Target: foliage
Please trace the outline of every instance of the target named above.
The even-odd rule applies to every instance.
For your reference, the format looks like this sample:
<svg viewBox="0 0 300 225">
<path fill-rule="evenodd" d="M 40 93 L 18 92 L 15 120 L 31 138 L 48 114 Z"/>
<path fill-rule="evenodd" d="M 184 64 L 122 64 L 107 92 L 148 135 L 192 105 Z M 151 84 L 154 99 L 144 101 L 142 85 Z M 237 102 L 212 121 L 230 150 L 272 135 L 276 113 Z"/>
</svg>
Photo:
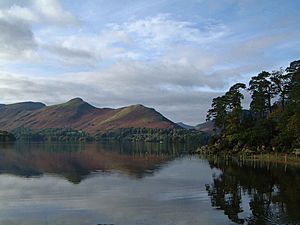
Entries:
<svg viewBox="0 0 300 225">
<path fill-rule="evenodd" d="M 92 141 L 93 139 L 88 133 L 84 131 L 80 131 L 69 128 L 51 128 L 40 130 L 34 130 L 27 128 L 22 128 L 22 127 L 16 129 L 12 131 L 15 136 L 18 140 L 27 141 L 54 141 L 52 142 L 59 141 L 67 142 L 86 141 Z"/>
<path fill-rule="evenodd" d="M 211 144 L 218 144 L 229 149 L 250 149 L 256 151 L 265 151 L 269 150 L 282 151 L 290 151 L 300 147 L 300 60 L 289 63 L 290 65 L 286 70 L 280 69 L 271 73 L 263 71 L 250 79 L 247 90 L 251 96 L 250 110 L 243 110 L 241 101 L 244 97 L 240 90 L 247 88 L 244 84 L 238 83 L 234 85 L 222 96 L 213 99 L 212 103 L 212 107 L 208 112 L 207 119 L 215 122 L 216 127 L 220 128 L 221 132 L 219 136 L 214 138 Z"/>
<path fill-rule="evenodd" d="M 16 140 L 15 136 L 11 133 L 4 131 L 0 131 L 0 142 L 12 142 Z"/>
<path fill-rule="evenodd" d="M 177 129 L 139 128 L 124 128 L 106 131 L 97 134 L 93 136 L 84 131 L 80 131 L 69 128 L 55 128 L 39 130 L 34 130 L 27 128 L 18 128 L 12 131 L 18 140 L 29 141 L 45 141 L 54 142 L 58 141 L 61 142 L 98 141 L 120 141 L 143 142 L 148 142 L 181 143 L 197 143 L 204 144 L 208 141 L 208 136 L 203 133 L 199 131 L 193 130 Z"/>
<path fill-rule="evenodd" d="M 199 131 L 194 130 L 178 129 L 170 129 L 148 128 L 135 128 L 122 128 L 114 130 L 98 133 L 95 138 L 99 141 L 104 140 L 115 140 L 113 141 L 126 140 L 136 142 L 160 142 L 181 143 L 190 143 L 192 142 L 203 143 L 203 144 L 207 142 L 208 138 L 205 134 Z"/>
</svg>

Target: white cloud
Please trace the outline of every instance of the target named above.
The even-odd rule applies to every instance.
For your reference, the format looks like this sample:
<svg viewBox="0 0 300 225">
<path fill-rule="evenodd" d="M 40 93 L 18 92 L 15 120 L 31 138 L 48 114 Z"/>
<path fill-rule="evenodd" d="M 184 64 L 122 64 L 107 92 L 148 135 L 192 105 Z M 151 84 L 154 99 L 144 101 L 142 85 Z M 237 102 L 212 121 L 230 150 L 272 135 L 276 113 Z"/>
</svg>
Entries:
<svg viewBox="0 0 300 225">
<path fill-rule="evenodd" d="M 134 20 L 129 21 L 122 24 L 111 24 L 107 26 L 116 31 L 128 33 L 127 34 L 137 41 L 146 48 L 158 48 L 163 49 L 170 46 L 171 44 L 186 43 L 192 42 L 198 44 L 206 44 L 224 36 L 229 32 L 228 28 L 225 25 L 211 21 L 206 22 L 199 25 L 196 23 L 185 21 L 176 20 L 172 19 L 169 15 L 162 14 L 153 17 L 149 17 L 144 19 Z"/>
<path fill-rule="evenodd" d="M 38 15 L 33 11 L 30 9 L 26 7 L 22 7 L 17 5 L 13 5 L 9 8 L 0 10 L 0 18 L 4 18 L 8 20 L 20 20 L 24 22 L 37 22 L 39 19 Z"/>
<path fill-rule="evenodd" d="M 93 56 L 95 65 L 101 61 L 122 59 L 151 60 L 164 56 L 165 54 L 174 55 L 174 49 L 183 56 L 177 61 L 183 63 L 188 62 L 193 58 L 186 52 L 190 51 L 190 45 L 195 44 L 202 46 L 202 50 L 208 53 L 206 44 L 217 40 L 228 33 L 228 29 L 223 24 L 204 24 L 201 29 L 191 22 L 174 20 L 169 16 L 163 15 L 137 20 L 131 20 L 128 22 L 120 24 L 109 24 L 97 34 L 82 34 L 84 33 L 56 36 L 50 34 L 58 31 L 56 29 L 45 32 L 42 31 L 37 33 L 37 38 L 41 45 L 47 46 L 52 45 L 66 50 L 64 51 L 54 51 L 57 53 L 56 58 L 59 62 L 66 61 L 63 54 L 59 54 L 70 50 L 74 50 L 72 55 L 68 54 L 70 65 L 83 65 L 90 59 L 84 60 L 78 64 L 78 58 L 81 58 L 83 51 L 88 53 L 88 57 Z M 207 55 L 202 61 L 202 65 L 211 63 L 211 56 Z M 188 49 L 181 53 L 179 49 L 183 50 L 184 48 Z M 77 51 L 80 56 L 75 56 Z M 51 55 L 55 52 L 51 50 Z M 72 62 L 74 58 L 75 63 Z"/>
<path fill-rule="evenodd" d="M 42 22 L 58 25 L 73 25 L 79 22 L 76 17 L 72 15 L 69 11 L 63 9 L 58 0 L 33 0 L 31 4 L 23 6 L 17 5 L 18 4 L 13 4 L 9 7 L 4 8 L 0 9 L 0 18 L 4 18 L 8 20 L 19 20 L 24 22 L 33 23 L 44 23 Z"/>
<path fill-rule="evenodd" d="M 61 25 L 65 25 L 74 24 L 78 23 L 78 20 L 68 11 L 63 9 L 58 0 L 34 0 L 33 3 L 33 11 L 34 9 L 43 21 L 43 19 L 47 22 L 48 22 Z"/>
<path fill-rule="evenodd" d="M 162 56 L 169 51 L 178 46 L 188 46 L 191 44 L 204 45 L 216 40 L 228 33 L 228 28 L 222 24 L 210 21 L 200 24 L 172 19 L 170 15 L 162 14 L 152 17 L 148 17 L 144 19 L 130 20 L 124 23 L 107 24 L 104 29 L 97 33 L 87 33 L 68 28 L 68 33 L 63 30 L 65 25 L 73 25 L 78 24 L 78 19 L 68 11 L 63 8 L 59 1 L 55 0 L 35 0 L 28 4 L 13 3 L 8 7 L 0 8 L 0 22 L 4 21 L 2 25 L 6 27 L 2 30 L 7 30 L 4 34 L 0 34 L 0 40 L 3 44 L 1 59 L 8 60 L 17 56 L 21 60 L 27 58 L 31 58 L 41 63 L 48 62 L 53 65 L 60 64 L 67 66 L 88 66 L 93 67 L 102 62 L 106 63 L 106 61 L 124 59 L 147 60 Z M 191 59 L 185 55 L 177 62 L 183 63 L 187 62 Z M 37 25 L 41 26 L 33 29 Z M 15 42 L 8 40 L 18 40 Z"/>
<path fill-rule="evenodd" d="M 40 54 L 43 58 L 66 65 L 90 66 L 92 67 L 102 62 L 128 59 L 141 60 L 157 60 L 157 57 L 169 58 L 169 55 L 174 55 L 175 49 L 182 57 L 176 61 L 183 63 L 189 63 L 193 56 L 186 52 L 191 51 L 190 44 L 196 44 L 202 47 L 203 52 L 208 52 L 205 45 L 227 34 L 227 28 L 222 24 L 213 25 L 209 24 L 203 25 L 202 30 L 193 23 L 184 21 L 173 20 L 170 16 L 162 15 L 157 16 L 148 18 L 141 20 L 131 20 L 128 22 L 120 24 L 108 24 L 99 33 L 68 32 L 65 34 L 56 28 L 45 28 L 36 32 L 35 36 L 40 47 Z M 207 55 L 202 60 L 202 65 L 211 63 L 211 54 Z M 185 48 L 185 51 L 179 52 Z"/>
</svg>

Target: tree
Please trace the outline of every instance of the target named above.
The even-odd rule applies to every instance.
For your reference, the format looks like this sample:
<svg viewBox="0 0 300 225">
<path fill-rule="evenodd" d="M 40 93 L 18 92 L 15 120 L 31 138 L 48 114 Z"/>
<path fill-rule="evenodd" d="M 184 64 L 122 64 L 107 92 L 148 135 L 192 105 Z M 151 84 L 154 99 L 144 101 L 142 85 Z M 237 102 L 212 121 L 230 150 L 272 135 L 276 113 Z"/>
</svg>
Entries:
<svg viewBox="0 0 300 225">
<path fill-rule="evenodd" d="M 289 87 L 289 94 L 288 92 L 289 98 L 289 103 L 296 107 L 298 109 L 299 109 L 300 99 L 300 60 L 296 61 L 294 61 L 290 63 L 290 66 L 286 68 L 287 73 L 291 76 L 291 81 Z"/>
<path fill-rule="evenodd" d="M 242 83 L 239 83 L 235 84 L 231 87 L 230 88 L 228 92 L 226 92 L 225 97 L 226 95 L 229 102 L 229 108 L 231 111 L 238 110 L 242 110 L 241 101 L 244 97 L 242 93 L 241 94 L 240 89 L 245 89 L 246 87 L 246 85 Z"/>
<path fill-rule="evenodd" d="M 282 110 L 286 109 L 285 108 L 285 105 L 288 95 L 290 87 L 291 79 L 291 74 L 289 73 L 285 73 L 283 69 L 281 69 L 277 71 L 273 71 L 270 77 L 270 79 L 272 82 L 274 93 L 280 97 Z"/>
<path fill-rule="evenodd" d="M 241 89 L 245 89 L 246 85 L 242 83 L 238 83 L 233 85 L 225 95 L 227 99 L 228 103 L 229 112 L 227 116 L 228 123 L 227 124 L 227 132 L 229 133 L 233 133 L 238 132 L 238 131 L 240 127 L 242 113 L 242 109 L 241 100 L 244 99 L 244 95 L 241 93 Z"/>
<path fill-rule="evenodd" d="M 227 96 L 224 95 L 224 96 L 214 98 L 212 101 L 211 109 L 209 109 L 207 116 L 207 120 L 211 120 L 214 121 L 216 127 L 221 128 L 222 130 L 225 128 L 227 111 L 228 107 L 228 101 Z"/>
<path fill-rule="evenodd" d="M 280 145 L 285 144 L 283 145 L 288 145 L 289 148 L 300 147 L 300 60 L 289 63 L 291 65 L 285 69 L 290 77 L 291 81 L 290 80 L 289 87 L 287 105 L 286 109 L 283 114 L 279 124 L 280 128 L 279 140 L 281 140 Z"/>
<path fill-rule="evenodd" d="M 272 103 L 271 101 L 274 96 L 274 92 L 273 90 L 271 81 L 269 79 L 271 75 L 269 72 L 263 71 L 256 76 L 252 77 L 249 83 L 249 87 L 248 89 L 252 95 L 251 94 L 252 100 L 250 107 L 251 111 L 258 113 L 261 117 L 265 117 L 268 111 L 270 114 L 272 111 Z"/>
<path fill-rule="evenodd" d="M 271 73 L 263 71 L 257 75 L 252 77 L 249 83 L 248 91 L 250 92 L 252 100 L 250 104 L 250 111 L 242 110 L 242 101 L 244 97 L 241 90 L 246 88 L 245 84 L 239 83 L 234 85 L 222 96 L 213 99 L 212 106 L 207 115 L 207 120 L 213 120 L 216 126 L 221 128 L 221 134 L 209 143 L 214 143 L 213 151 L 223 149 L 227 150 L 231 149 L 235 152 L 244 149 L 260 150 L 261 149 L 267 150 L 276 149 L 276 151 L 289 151 L 300 146 L 300 60 L 289 63 L 291 64 L 285 70 L 281 69 Z"/>
</svg>

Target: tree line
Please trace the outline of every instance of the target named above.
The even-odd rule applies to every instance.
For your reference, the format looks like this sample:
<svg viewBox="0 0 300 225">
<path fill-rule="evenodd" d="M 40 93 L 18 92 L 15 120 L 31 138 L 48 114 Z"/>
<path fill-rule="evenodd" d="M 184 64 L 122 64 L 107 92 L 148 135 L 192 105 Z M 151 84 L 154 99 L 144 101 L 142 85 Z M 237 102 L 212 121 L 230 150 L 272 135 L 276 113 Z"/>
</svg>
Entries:
<svg viewBox="0 0 300 225">
<path fill-rule="evenodd" d="M 12 132 L 16 138 L 17 140 L 24 141 L 33 141 L 40 142 L 38 141 L 63 142 L 69 142 L 88 141 L 93 141 L 93 137 L 88 133 L 84 131 L 80 130 L 76 130 L 71 128 L 50 128 L 39 130 L 34 130 L 29 128 L 21 127 L 20 128 L 14 129 Z"/>
<path fill-rule="evenodd" d="M 122 128 L 114 130 L 101 132 L 96 135 L 95 138 L 97 140 L 116 140 L 118 141 L 123 140 L 135 142 L 162 142 L 167 143 L 165 142 L 174 143 L 194 143 L 205 144 L 208 140 L 208 136 L 203 133 L 203 132 L 195 130 L 177 129 L 172 129 L 150 128 L 136 128 L 133 127 L 129 128 Z"/>
<path fill-rule="evenodd" d="M 239 151 L 247 149 L 253 151 L 269 151 L 286 152 L 291 151 L 300 147 L 300 60 L 291 62 L 287 69 L 281 69 L 270 72 L 263 71 L 257 75 L 252 77 L 247 85 L 243 83 L 237 83 L 230 87 L 228 91 L 223 95 L 213 99 L 211 107 L 207 114 L 207 120 L 212 120 L 219 132 L 210 140 L 210 145 L 216 147 L 216 150 L 228 149 L 234 151 Z M 243 109 L 242 104 L 245 92 L 249 93 L 251 97 L 250 105 L 248 110 Z"/>
<path fill-rule="evenodd" d="M 205 144 L 208 140 L 208 136 L 203 133 L 203 132 L 195 130 L 177 129 L 144 128 L 136 128 L 132 127 L 128 128 L 123 128 L 99 132 L 94 137 L 87 132 L 81 130 L 77 130 L 70 128 L 50 128 L 38 130 L 34 130 L 29 128 L 20 127 L 12 131 L 17 140 L 26 141 L 30 141 L 71 142 L 106 141 L 126 141 L 135 142 L 174 143 L 194 143 Z"/>
<path fill-rule="evenodd" d="M 13 134 L 6 131 L 0 131 L 0 142 L 14 142 L 16 139 Z"/>
</svg>

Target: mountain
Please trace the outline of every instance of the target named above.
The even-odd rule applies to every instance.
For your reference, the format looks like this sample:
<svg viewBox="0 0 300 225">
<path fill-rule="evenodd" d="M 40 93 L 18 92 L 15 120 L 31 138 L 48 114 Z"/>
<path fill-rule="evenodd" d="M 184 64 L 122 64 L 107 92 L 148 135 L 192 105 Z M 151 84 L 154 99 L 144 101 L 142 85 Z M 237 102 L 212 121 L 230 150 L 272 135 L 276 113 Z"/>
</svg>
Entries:
<svg viewBox="0 0 300 225">
<path fill-rule="evenodd" d="M 215 128 L 214 123 L 215 122 L 210 121 L 206 121 L 206 122 L 196 125 L 195 128 L 197 130 L 205 132 L 213 132 Z"/>
<path fill-rule="evenodd" d="M 190 130 L 190 129 L 194 129 L 196 127 L 189 125 L 188 125 L 182 122 L 177 122 L 177 126 L 178 125 L 182 128 Z"/>
<path fill-rule="evenodd" d="M 91 105 L 80 98 L 75 98 L 65 103 L 55 105 L 47 106 L 45 104 L 36 102 L 26 102 L 0 106 L 0 129 L 10 131 L 19 127 L 24 127 L 36 130 L 48 128 L 72 128 L 78 130 L 83 130 L 93 135 L 99 132 L 121 128 L 137 127 L 154 128 L 180 128 L 179 126 L 166 118 L 154 109 L 146 107 L 142 105 L 133 105 L 117 109 L 105 108 L 97 108 Z"/>
<path fill-rule="evenodd" d="M 23 123 L 22 119 L 28 115 L 32 114 L 33 111 L 39 110 L 45 107 L 46 107 L 46 105 L 42 103 L 38 102 L 23 102 L 21 103 L 17 103 L 5 105 L 3 104 L 0 105 L 0 129 L 5 130 L 11 130 L 10 127 L 15 128 L 16 125 L 21 124 Z"/>
</svg>

